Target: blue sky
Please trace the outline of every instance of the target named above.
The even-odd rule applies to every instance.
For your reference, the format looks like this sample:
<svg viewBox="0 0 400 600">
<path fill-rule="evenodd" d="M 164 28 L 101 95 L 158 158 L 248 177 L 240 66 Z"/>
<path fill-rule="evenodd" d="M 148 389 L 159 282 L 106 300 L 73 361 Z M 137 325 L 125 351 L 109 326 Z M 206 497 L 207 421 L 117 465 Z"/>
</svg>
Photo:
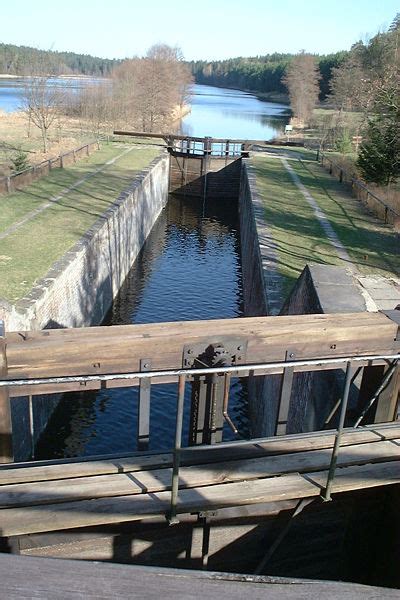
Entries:
<svg viewBox="0 0 400 600">
<path fill-rule="evenodd" d="M 335 0 L 331 3 L 320 0 L 101 0 L 67 0 L 61 3 L 50 0 L 19 0 L 15 2 L 0 0 L 0 41 L 45 49 L 66 50 L 112 58 L 120 58 L 143 54 L 154 43 L 163 42 L 181 47 L 186 59 L 212 59 L 254 55 L 272 52 L 297 52 L 302 49 L 316 53 L 326 53 L 349 48 L 353 42 L 375 34 L 380 29 L 387 28 L 400 8 L 400 0 Z"/>
</svg>

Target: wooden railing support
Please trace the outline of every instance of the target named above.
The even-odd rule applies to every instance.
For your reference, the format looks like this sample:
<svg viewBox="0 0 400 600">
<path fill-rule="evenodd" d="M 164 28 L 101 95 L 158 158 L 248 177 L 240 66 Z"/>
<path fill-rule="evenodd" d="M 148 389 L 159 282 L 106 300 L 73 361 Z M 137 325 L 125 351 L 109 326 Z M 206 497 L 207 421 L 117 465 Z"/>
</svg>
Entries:
<svg viewBox="0 0 400 600">
<path fill-rule="evenodd" d="M 12 428 L 11 415 L 11 408 L 9 395 L 7 386 L 4 388 L 0 388 L 0 462 L 13 462 Z M 7 375 L 7 369 L 6 346 L 4 321 L 0 321 L 0 377 L 4 379 Z"/>
</svg>

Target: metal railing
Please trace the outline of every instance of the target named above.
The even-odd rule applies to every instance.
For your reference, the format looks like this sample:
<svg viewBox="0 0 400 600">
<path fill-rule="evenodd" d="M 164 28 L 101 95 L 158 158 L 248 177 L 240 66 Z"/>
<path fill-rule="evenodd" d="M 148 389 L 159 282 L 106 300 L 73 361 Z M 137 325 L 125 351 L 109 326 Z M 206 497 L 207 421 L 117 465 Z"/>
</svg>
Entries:
<svg viewBox="0 0 400 600">
<path fill-rule="evenodd" d="M 218 449 L 247 444 L 249 440 L 237 440 L 210 445 L 202 445 L 182 447 L 185 390 L 186 386 L 192 376 L 224 376 L 224 396 L 229 395 L 230 375 L 240 376 L 249 375 L 283 374 L 284 379 L 286 370 L 306 372 L 308 367 L 318 374 L 317 366 L 326 369 L 345 368 L 345 378 L 340 400 L 336 406 L 340 411 L 326 483 L 321 492 L 321 497 L 327 501 L 331 500 L 331 496 L 347 410 L 351 386 L 361 366 L 371 366 L 375 363 L 387 365 L 387 369 L 376 390 L 353 423 L 354 428 L 359 427 L 367 413 L 376 402 L 382 392 L 386 388 L 397 369 L 400 358 L 400 353 L 390 354 L 375 354 L 360 356 L 350 356 L 320 359 L 293 360 L 224 366 L 146 371 L 80 376 L 70 376 L 22 379 L 0 379 L 0 388 L 24 386 L 32 386 L 33 390 L 35 385 L 75 382 L 97 382 L 134 380 L 139 382 L 159 378 L 178 378 L 177 407 L 175 425 L 175 441 L 173 449 L 170 506 L 166 516 L 171 524 L 177 523 L 179 479 L 182 456 L 212 448 Z M 258 438 L 256 443 L 260 443 L 272 438 Z M 280 402 L 282 401 L 282 385 Z"/>
<path fill-rule="evenodd" d="M 350 185 L 355 196 L 361 201 L 368 205 L 374 211 L 376 215 L 383 220 L 385 224 L 393 223 L 395 218 L 400 218 L 400 213 L 371 191 L 365 184 L 355 177 L 348 171 L 339 165 L 322 151 L 318 149 L 316 152 L 316 160 L 320 162 L 323 167 L 327 162 L 330 175 L 336 176 L 341 183 L 346 183 Z M 378 207 L 371 205 L 371 201 L 378 205 Z"/>
</svg>

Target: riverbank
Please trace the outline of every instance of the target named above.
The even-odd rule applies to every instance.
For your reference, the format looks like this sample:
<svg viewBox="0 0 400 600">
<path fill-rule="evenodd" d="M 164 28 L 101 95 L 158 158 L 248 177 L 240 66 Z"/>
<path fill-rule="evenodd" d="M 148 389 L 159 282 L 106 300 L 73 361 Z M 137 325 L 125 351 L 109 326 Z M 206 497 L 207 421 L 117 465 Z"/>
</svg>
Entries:
<svg viewBox="0 0 400 600">
<path fill-rule="evenodd" d="M 299 152 L 271 147 L 267 152 L 254 153 L 251 164 L 255 174 L 257 191 L 263 203 L 265 220 L 270 232 L 268 243 L 274 251 L 274 266 L 281 279 L 282 301 L 286 298 L 307 263 L 315 263 L 342 266 L 362 280 L 387 281 L 393 288 L 395 297 L 397 292 L 400 299 L 400 259 L 396 234 L 393 229 L 374 218 L 343 184 L 336 180 L 315 161 L 314 153 L 303 149 Z M 380 308 L 394 308 L 395 304 L 386 307 L 384 299 Z"/>
<path fill-rule="evenodd" d="M 57 156 L 93 141 L 94 136 L 81 120 L 68 117 L 61 117 L 59 127 L 56 126 L 49 130 L 48 139 L 48 151 L 43 153 L 41 134 L 39 128 L 32 126 L 30 128 L 26 115 L 21 111 L 8 113 L 0 110 L 0 178 L 11 174 L 11 160 L 20 151 L 26 153 L 28 162 L 33 165 Z"/>
<path fill-rule="evenodd" d="M 145 168 L 159 153 L 159 148 L 142 148 L 118 143 L 107 145 L 87 158 L 74 165 L 61 169 L 55 169 L 47 176 L 37 181 L 21 191 L 13 193 L 1 198 L 0 235 L 0 263 L 2 271 L 0 286 L 0 297 L 11 305 L 24 297 L 39 278 L 44 277 L 54 262 L 62 257 L 107 209 L 124 190 L 129 187 L 138 172 Z"/>
<path fill-rule="evenodd" d="M 228 85 L 218 86 L 220 85 L 214 84 L 211 86 L 208 84 L 200 83 L 196 82 L 197 85 L 204 85 L 208 87 L 213 87 L 221 89 L 225 89 L 234 90 L 245 93 L 250 94 L 254 96 L 258 99 L 262 101 L 291 105 L 288 94 L 276 92 L 262 92 L 255 90 L 244 88 L 232 87 Z"/>
</svg>

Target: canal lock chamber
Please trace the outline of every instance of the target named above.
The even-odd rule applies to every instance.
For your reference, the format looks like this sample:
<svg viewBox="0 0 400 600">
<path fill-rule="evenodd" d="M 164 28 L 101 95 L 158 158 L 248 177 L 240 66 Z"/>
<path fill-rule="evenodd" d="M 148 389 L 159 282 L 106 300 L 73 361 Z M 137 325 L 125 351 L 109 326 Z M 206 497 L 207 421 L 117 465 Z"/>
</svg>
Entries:
<svg viewBox="0 0 400 600">
<path fill-rule="evenodd" d="M 398 501 L 398 490 L 380 489 L 354 492 L 332 502 L 306 505 L 299 516 L 292 519 L 297 504 L 291 502 L 227 509 L 204 515 L 186 515 L 173 529 L 162 519 L 112 526 L 89 528 L 79 531 L 25 537 L 19 540 L 20 553 L 93 559 L 140 564 L 249 573 L 254 572 L 277 576 L 343 580 L 382 585 L 396 585 L 398 574 L 391 572 L 389 557 L 400 526 L 394 507 Z M 169 170 L 169 199 L 154 224 L 103 322 L 104 326 L 138 323 L 241 317 L 267 314 L 268 310 L 255 227 L 254 210 L 247 175 L 242 159 L 225 159 L 219 170 L 201 171 L 201 166 L 177 161 L 177 171 L 171 173 L 174 157 L 170 157 Z M 116 390 L 87 391 L 80 394 L 65 394 L 52 414 L 35 450 L 35 459 L 63 458 L 115 454 L 124 455 L 138 449 L 138 387 Z M 146 448 L 151 451 L 169 450 L 173 444 L 176 398 L 176 385 L 152 385 L 150 411 L 150 437 Z M 249 410 L 249 396 L 258 392 L 239 379 L 233 379 L 230 390 L 229 415 L 242 437 L 250 437 L 255 413 Z M 191 414 L 192 392 L 188 389 L 185 401 L 184 440 L 188 443 L 191 433 Z M 232 439 L 236 436 L 225 421 L 223 439 Z M 376 536 L 381 537 L 380 560 L 376 556 Z M 281 533 L 286 530 L 287 536 L 279 543 Z M 368 519 L 368 531 L 362 524 Z M 267 550 L 276 547 L 269 557 Z"/>
</svg>

